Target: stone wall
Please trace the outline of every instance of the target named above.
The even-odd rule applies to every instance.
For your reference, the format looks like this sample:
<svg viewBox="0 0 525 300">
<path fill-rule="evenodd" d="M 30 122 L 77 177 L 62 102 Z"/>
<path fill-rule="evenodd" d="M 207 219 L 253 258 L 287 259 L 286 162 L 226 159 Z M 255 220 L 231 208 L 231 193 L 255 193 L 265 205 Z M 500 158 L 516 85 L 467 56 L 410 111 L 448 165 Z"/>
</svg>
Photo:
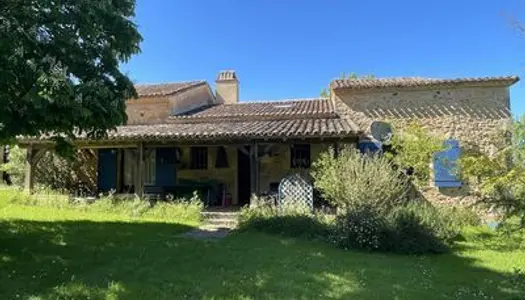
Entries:
<svg viewBox="0 0 525 300">
<path fill-rule="evenodd" d="M 348 92 L 339 92 L 333 93 L 337 110 L 366 130 L 373 120 L 384 120 L 390 122 L 395 127 L 402 127 L 416 120 L 432 134 L 445 138 L 454 138 L 459 140 L 462 147 L 473 148 L 480 150 L 490 155 L 496 150 L 495 138 L 500 138 L 504 131 L 508 129 L 511 122 L 509 91 L 507 87 L 473 87 L 469 88 L 451 88 L 433 89 Z M 437 202 L 458 203 L 472 201 L 469 187 L 436 189 L 429 182 L 429 187 L 422 190 L 423 195 L 429 200 Z"/>
<path fill-rule="evenodd" d="M 169 116 L 189 111 L 203 106 L 207 106 L 214 103 L 214 98 L 208 84 L 204 84 L 170 96 L 158 97 L 143 97 L 126 101 L 126 111 L 128 118 L 127 125 L 147 124 L 164 123 Z"/>
<path fill-rule="evenodd" d="M 200 107 L 204 106 L 208 106 L 214 103 L 214 97 L 210 88 L 208 84 L 203 84 L 185 91 L 177 94 L 169 98 L 170 111 L 170 115 L 174 115 L 187 112 Z"/>
<path fill-rule="evenodd" d="M 126 101 L 126 113 L 128 117 L 128 125 L 150 124 L 161 123 L 168 117 L 169 113 L 169 99 L 166 97 L 146 97 L 142 98 L 134 99 Z"/>
<path fill-rule="evenodd" d="M 390 121 L 399 126 L 416 121 L 428 129 L 430 133 L 439 135 L 445 138 L 457 138 L 462 142 L 462 146 L 471 145 L 477 145 L 482 150 L 488 152 L 492 151 L 491 146 L 494 137 L 506 130 L 511 120 L 509 92 L 507 87 L 477 87 L 473 88 L 459 88 L 365 92 L 350 92 L 336 93 L 335 98 L 339 110 L 344 112 L 366 130 L 372 120 L 385 120 Z"/>
</svg>

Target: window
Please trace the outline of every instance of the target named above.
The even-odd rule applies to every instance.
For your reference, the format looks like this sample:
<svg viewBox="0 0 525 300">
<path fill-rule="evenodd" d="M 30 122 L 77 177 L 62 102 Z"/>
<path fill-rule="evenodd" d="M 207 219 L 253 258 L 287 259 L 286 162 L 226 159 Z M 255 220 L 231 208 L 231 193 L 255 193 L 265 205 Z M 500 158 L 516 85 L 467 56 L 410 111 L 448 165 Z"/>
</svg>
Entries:
<svg viewBox="0 0 525 300">
<path fill-rule="evenodd" d="M 156 179 L 156 149 L 148 149 L 145 151 L 144 166 L 144 185 L 155 185 Z"/>
<path fill-rule="evenodd" d="M 208 167 L 208 152 L 206 147 L 193 147 L 191 148 L 190 157 L 190 168 L 193 169 L 207 169 Z"/>
<path fill-rule="evenodd" d="M 460 151 L 459 140 L 450 139 L 445 141 L 445 150 L 435 153 L 434 158 L 433 166 L 434 170 L 434 179 L 436 187 L 461 187 L 462 184 L 458 176 L 459 170 L 458 160 L 460 156 Z"/>
<path fill-rule="evenodd" d="M 311 164 L 310 153 L 310 145 L 308 144 L 296 144 L 291 146 L 291 168 L 309 168 Z"/>
<path fill-rule="evenodd" d="M 228 168 L 229 166 L 228 162 L 228 158 L 226 150 L 224 147 L 221 146 L 217 148 L 215 164 L 215 168 Z"/>
<path fill-rule="evenodd" d="M 130 149 L 124 149 L 123 152 L 123 192 L 129 193 L 134 192 L 138 173 L 137 164 L 137 151 Z M 156 149 L 146 149 L 144 153 L 144 164 L 143 166 L 144 170 L 143 177 L 144 185 L 147 185 L 151 186 L 156 184 Z"/>
</svg>

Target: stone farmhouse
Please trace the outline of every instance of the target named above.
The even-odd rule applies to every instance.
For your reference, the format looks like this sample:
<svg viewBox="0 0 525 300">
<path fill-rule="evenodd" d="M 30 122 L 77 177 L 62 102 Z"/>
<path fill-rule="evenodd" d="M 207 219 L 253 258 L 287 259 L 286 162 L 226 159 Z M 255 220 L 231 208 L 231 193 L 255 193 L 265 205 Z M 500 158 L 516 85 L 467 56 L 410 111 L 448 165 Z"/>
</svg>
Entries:
<svg viewBox="0 0 525 300">
<path fill-rule="evenodd" d="M 136 86 L 139 98 L 127 101 L 128 123 L 109 133 L 107 138 L 100 140 L 78 139 L 78 146 L 85 151 L 86 164 L 92 166 L 90 174 L 80 174 L 93 193 L 113 191 L 126 194 L 181 195 L 196 190 L 203 192 L 209 205 L 244 205 L 249 203 L 251 194 L 270 194 L 277 193 L 281 179 L 291 173 L 309 168 L 318 155 L 329 147 L 339 147 L 346 144 L 352 145 L 364 151 L 377 149 L 377 142 L 371 134 L 371 126 L 378 121 L 393 121 L 397 124 L 407 124 L 416 120 L 431 132 L 447 138 L 452 148 L 437 154 L 454 161 L 464 145 L 474 145 L 483 151 L 492 152 L 491 138 L 503 133 L 511 122 L 509 87 L 518 81 L 518 77 L 493 77 L 448 79 L 418 78 L 339 79 L 330 82 L 330 98 L 295 99 L 279 101 L 246 102 L 239 99 L 240 85 L 236 71 L 221 71 L 217 77 L 214 90 L 206 81 L 197 81 Z M 436 201 L 460 201 L 468 192 L 447 166 L 435 166 L 433 179 L 425 195 Z M 28 139 L 21 142 L 28 150 L 26 188 L 33 188 L 35 170 L 38 166 L 38 158 L 53 145 L 46 139 Z"/>
</svg>

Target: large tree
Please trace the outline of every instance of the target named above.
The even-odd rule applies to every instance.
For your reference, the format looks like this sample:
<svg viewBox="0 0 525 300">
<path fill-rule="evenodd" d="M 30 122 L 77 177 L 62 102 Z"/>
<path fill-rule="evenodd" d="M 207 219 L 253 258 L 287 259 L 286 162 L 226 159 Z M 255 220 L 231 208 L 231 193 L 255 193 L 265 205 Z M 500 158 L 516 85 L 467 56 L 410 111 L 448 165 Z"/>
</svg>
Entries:
<svg viewBox="0 0 525 300">
<path fill-rule="evenodd" d="M 135 0 L 1 0 L 0 5 L 0 145 L 12 142 L 17 135 L 36 136 L 47 134 L 53 136 L 59 144 L 72 139 L 77 134 L 84 134 L 90 137 L 99 137 L 126 121 L 125 106 L 125 99 L 136 96 L 132 83 L 128 77 L 119 70 L 119 63 L 129 60 L 131 56 L 140 51 L 139 45 L 142 39 L 133 20 L 135 5 Z"/>
</svg>

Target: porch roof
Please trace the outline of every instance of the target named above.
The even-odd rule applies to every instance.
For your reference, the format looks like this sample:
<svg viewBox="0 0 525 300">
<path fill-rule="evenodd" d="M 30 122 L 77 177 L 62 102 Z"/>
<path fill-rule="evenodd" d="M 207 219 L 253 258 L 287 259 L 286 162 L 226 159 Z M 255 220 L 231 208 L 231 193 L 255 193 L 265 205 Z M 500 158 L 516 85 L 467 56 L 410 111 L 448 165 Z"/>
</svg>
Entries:
<svg viewBox="0 0 525 300">
<path fill-rule="evenodd" d="M 254 140 L 340 138 L 355 137 L 362 134 L 362 130 L 350 118 L 343 118 L 336 113 L 333 104 L 329 99 L 320 98 L 307 100 L 305 99 L 286 101 L 248 102 L 228 105 L 224 104 L 204 108 L 187 113 L 183 115 L 170 117 L 162 123 L 118 126 L 115 130 L 109 132 L 105 138 L 93 140 L 84 135 L 77 136 L 78 141 L 84 143 L 101 143 L 147 141 L 165 142 L 170 141 L 177 141 L 194 142 L 224 140 Z M 29 144 L 52 143 L 48 134 L 38 137 L 18 139 L 21 144 Z"/>
<path fill-rule="evenodd" d="M 127 141 L 131 140 L 152 141 L 177 140 L 192 140 L 245 139 L 268 139 L 281 138 L 290 139 L 294 138 L 347 137 L 358 133 L 358 129 L 356 125 L 346 119 L 332 118 L 330 119 L 306 119 L 239 121 L 235 122 L 222 121 L 218 122 L 183 123 L 142 125 L 131 125 L 118 127 L 116 131 L 109 132 L 107 140 L 112 141 Z"/>
</svg>

